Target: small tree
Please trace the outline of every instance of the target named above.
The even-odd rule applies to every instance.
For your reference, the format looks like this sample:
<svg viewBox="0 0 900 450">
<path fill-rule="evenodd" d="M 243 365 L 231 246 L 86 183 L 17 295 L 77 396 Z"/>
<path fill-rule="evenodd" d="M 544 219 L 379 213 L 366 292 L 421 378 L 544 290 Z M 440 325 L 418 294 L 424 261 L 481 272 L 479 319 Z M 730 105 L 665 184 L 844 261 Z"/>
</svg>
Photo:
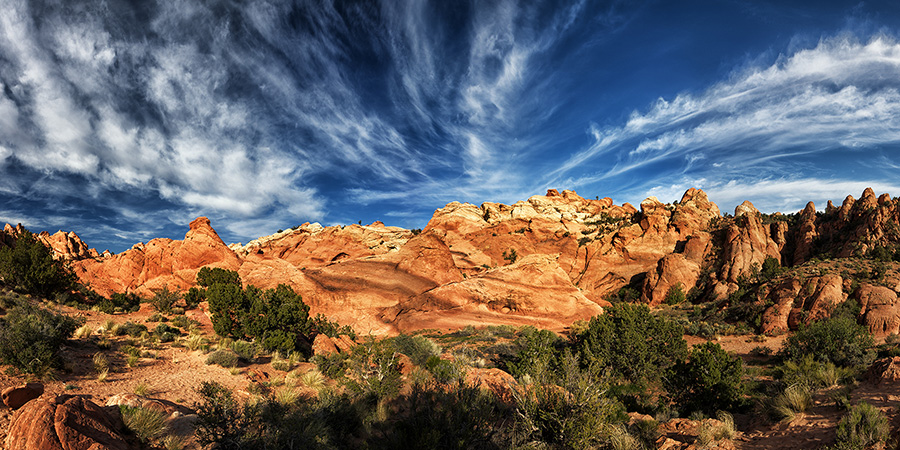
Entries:
<svg viewBox="0 0 900 450">
<path fill-rule="evenodd" d="M 168 287 L 164 287 L 154 292 L 154 296 L 151 300 L 151 302 L 157 311 L 163 313 L 170 313 L 175 303 L 181 296 L 179 293 L 169 290 Z"/>
</svg>

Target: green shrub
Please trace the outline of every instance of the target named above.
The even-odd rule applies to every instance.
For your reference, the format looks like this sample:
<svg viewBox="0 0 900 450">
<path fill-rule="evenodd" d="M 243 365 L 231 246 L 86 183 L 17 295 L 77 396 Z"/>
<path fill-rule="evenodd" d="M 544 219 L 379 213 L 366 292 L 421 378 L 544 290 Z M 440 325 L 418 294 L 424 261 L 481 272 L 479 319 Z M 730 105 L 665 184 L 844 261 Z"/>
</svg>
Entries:
<svg viewBox="0 0 900 450">
<path fill-rule="evenodd" d="M 870 364 L 874 359 L 874 340 L 864 325 L 859 324 L 852 318 L 841 316 L 818 321 L 802 328 L 786 339 L 779 354 L 786 360 L 798 361 L 806 355 L 811 355 L 818 361 L 833 363 L 838 366 L 862 366 Z"/>
<path fill-rule="evenodd" d="M 872 406 L 865 402 L 861 402 L 855 406 L 842 418 L 837 427 L 837 448 L 856 449 L 870 448 L 876 444 L 885 442 L 889 436 L 890 428 L 887 418 L 881 410 Z"/>
<path fill-rule="evenodd" d="M 177 301 L 182 297 L 179 293 L 169 290 L 167 286 L 154 292 L 154 296 L 150 301 L 157 311 L 163 313 L 171 313 L 172 309 Z"/>
<path fill-rule="evenodd" d="M 215 444 L 223 450 L 238 450 L 244 448 L 246 443 L 251 442 L 258 433 L 256 422 L 259 413 L 258 409 L 245 407 L 237 402 L 230 391 L 222 385 L 215 382 L 203 381 L 198 391 L 201 397 L 201 402 L 195 404 L 193 409 L 197 412 L 198 420 L 195 433 L 198 441 L 204 447 L 210 444 Z"/>
<path fill-rule="evenodd" d="M 378 399 L 390 398 L 396 395 L 399 391 L 401 383 L 401 376 L 398 358 L 395 353 L 393 345 L 387 340 L 377 340 L 373 338 L 367 338 L 365 342 L 354 347 L 346 363 L 347 368 L 345 385 L 353 392 L 365 395 L 371 395 Z"/>
<path fill-rule="evenodd" d="M 185 309 L 195 309 L 201 302 L 206 300 L 205 291 L 201 290 L 196 287 L 191 287 L 188 291 L 183 294 L 183 298 L 185 305 Z"/>
<path fill-rule="evenodd" d="M 205 363 L 209 365 L 215 364 L 227 368 L 236 367 L 238 360 L 238 355 L 234 351 L 226 349 L 219 349 L 209 354 Z"/>
<path fill-rule="evenodd" d="M 741 359 L 735 355 L 731 355 L 715 343 L 708 342 L 694 347 L 687 361 L 680 361 L 676 363 L 667 382 L 668 391 L 676 404 L 682 406 L 688 411 L 702 411 L 710 415 L 719 410 L 728 410 L 738 405 L 744 393 L 744 386 L 741 381 L 743 370 Z"/>
<path fill-rule="evenodd" d="M 512 346 L 518 349 L 513 359 L 507 363 L 508 372 L 517 378 L 527 375 L 533 380 L 540 381 L 538 377 L 549 372 L 552 365 L 563 344 L 563 340 L 553 332 L 546 330 L 539 330 L 533 327 L 525 327 L 520 331 L 520 335 Z"/>
<path fill-rule="evenodd" d="M 357 335 L 353 328 L 348 325 L 341 325 L 336 322 L 329 321 L 325 316 L 320 313 L 310 320 L 311 324 L 310 329 L 316 333 L 323 334 L 329 337 L 334 338 L 344 335 L 351 337 L 352 339 L 356 339 Z"/>
<path fill-rule="evenodd" d="M 113 293 L 108 299 L 106 298 L 101 299 L 97 306 L 103 312 L 109 314 L 116 312 L 135 312 L 139 310 L 142 299 L 134 293 Z"/>
<path fill-rule="evenodd" d="M 26 230 L 15 240 L 12 247 L 0 247 L 0 278 L 14 289 L 44 298 L 52 299 L 57 294 L 66 293 L 74 290 L 76 286 L 76 277 L 67 264 L 63 261 L 54 259 L 51 250 L 40 241 L 30 232 Z"/>
<path fill-rule="evenodd" d="M 681 303 L 685 301 L 685 294 L 681 283 L 677 283 L 669 288 L 664 299 L 664 303 L 668 305 L 676 305 Z"/>
<path fill-rule="evenodd" d="M 513 389 L 514 407 L 511 442 L 513 448 L 548 448 L 589 449 L 601 447 L 605 442 L 604 430 L 622 423 L 626 417 L 622 407 L 615 399 L 607 395 L 608 381 L 591 369 L 583 369 L 576 356 L 568 352 L 560 359 L 559 370 L 550 375 L 538 375 L 549 383 L 522 384 Z"/>
<path fill-rule="evenodd" d="M 493 438 L 500 433 L 500 425 L 505 415 L 502 407 L 491 392 L 460 382 L 445 387 L 414 384 L 409 393 L 392 400 L 389 405 L 391 409 L 398 412 L 389 420 L 379 424 L 372 443 L 372 448 L 396 449 L 499 449 Z"/>
<path fill-rule="evenodd" d="M 312 357 L 311 361 L 315 363 L 319 371 L 324 375 L 332 379 L 339 379 L 344 376 L 346 369 L 347 354 L 335 352 L 325 355 L 316 355 Z"/>
<path fill-rule="evenodd" d="M 240 287 L 242 284 L 239 276 L 237 272 L 219 268 L 202 267 L 198 272 L 197 277 L 197 283 L 203 287 L 210 287 L 216 284 L 233 285 Z"/>
<path fill-rule="evenodd" d="M 811 389 L 815 389 L 832 387 L 852 377 L 853 373 L 851 369 L 836 366 L 834 363 L 817 361 L 812 355 L 806 355 L 798 360 L 787 360 L 780 366 L 776 368 L 775 374 L 785 385 L 801 384 Z"/>
<path fill-rule="evenodd" d="M 655 382 L 677 361 L 683 360 L 688 354 L 687 345 L 682 335 L 683 329 L 680 325 L 672 321 L 651 315 L 649 308 L 642 304 L 623 304 L 614 305 L 606 310 L 605 314 L 593 317 L 589 322 L 587 330 L 575 337 L 575 345 L 583 365 L 596 365 L 609 368 L 613 374 L 634 382 L 650 381 Z"/>
<path fill-rule="evenodd" d="M 145 325 L 137 324 L 129 321 L 117 326 L 114 333 L 118 336 L 128 335 L 132 337 L 138 337 L 149 330 Z"/>
<path fill-rule="evenodd" d="M 418 335 L 414 336 L 402 334 L 393 339 L 394 343 L 398 351 L 408 356 L 413 363 L 419 366 L 423 366 L 428 362 L 430 358 L 440 356 L 441 352 L 441 348 L 431 340 L 423 336 Z"/>
<path fill-rule="evenodd" d="M 53 368 L 62 366 L 59 351 L 61 345 L 84 323 L 84 319 L 77 319 L 24 303 L 9 310 L 6 316 L 0 319 L 0 361 L 15 367 L 23 372 L 42 376 Z"/>
<path fill-rule="evenodd" d="M 281 284 L 274 289 L 262 290 L 253 286 L 242 289 L 237 273 L 220 269 L 212 269 L 204 279 L 198 273 L 198 283 L 209 286 L 204 295 L 208 300 L 214 330 L 220 335 L 237 339 L 254 338 L 267 350 L 284 352 L 301 351 L 308 355 L 310 349 L 310 341 L 309 337 L 311 323 L 308 316 L 309 308 L 289 286 Z"/>
</svg>

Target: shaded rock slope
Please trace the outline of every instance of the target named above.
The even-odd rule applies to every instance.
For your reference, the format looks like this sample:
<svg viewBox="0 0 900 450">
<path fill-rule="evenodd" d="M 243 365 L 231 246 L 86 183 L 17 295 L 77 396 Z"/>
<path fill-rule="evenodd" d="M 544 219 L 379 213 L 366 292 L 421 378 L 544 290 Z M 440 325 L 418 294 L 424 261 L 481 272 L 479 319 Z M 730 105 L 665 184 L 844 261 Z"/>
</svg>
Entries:
<svg viewBox="0 0 900 450">
<path fill-rule="evenodd" d="M 509 205 L 487 202 L 480 206 L 454 202 L 436 211 L 424 230 L 408 230 L 383 224 L 335 226 L 306 224 L 246 243 L 225 245 L 205 217 L 194 220 L 183 240 L 155 239 L 118 254 L 98 254 L 70 232 L 38 235 L 61 258 L 70 260 L 80 280 L 102 295 L 128 291 L 148 296 L 161 287 L 183 291 L 193 285 L 198 270 L 205 265 L 238 271 L 245 283 L 265 288 L 287 283 L 300 293 L 313 310 L 365 333 L 392 333 L 425 328 L 455 328 L 472 324 L 527 324 L 559 330 L 576 321 L 600 313 L 611 296 L 639 299 L 651 305 L 661 304 L 674 289 L 694 298 L 723 301 L 731 298 L 760 304 L 760 332 L 779 332 L 824 315 L 852 295 L 864 306 L 860 316 L 878 336 L 900 331 L 900 308 L 894 288 L 865 283 L 851 292 L 848 277 L 833 273 L 810 277 L 788 274 L 753 285 L 753 294 L 741 296 L 768 260 L 795 267 L 820 259 L 861 257 L 893 249 L 900 241 L 899 201 L 866 189 L 858 200 L 849 195 L 838 208 L 830 202 L 822 213 L 811 202 L 798 214 L 761 214 L 748 200 L 735 208 L 734 215 L 723 214 L 702 190 L 689 189 L 677 203 L 664 204 L 652 196 L 635 207 L 629 204 L 615 205 L 610 198 L 588 200 L 571 191 L 552 191 Z M 7 225 L 0 237 L 0 244 L 9 243 L 21 229 Z"/>
</svg>

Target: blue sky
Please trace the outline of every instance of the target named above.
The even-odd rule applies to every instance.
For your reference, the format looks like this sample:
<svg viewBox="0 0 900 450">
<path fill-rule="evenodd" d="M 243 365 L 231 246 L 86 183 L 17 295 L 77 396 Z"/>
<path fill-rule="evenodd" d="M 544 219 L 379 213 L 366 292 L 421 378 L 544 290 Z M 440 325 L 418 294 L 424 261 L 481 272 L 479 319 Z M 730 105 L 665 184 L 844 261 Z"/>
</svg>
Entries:
<svg viewBox="0 0 900 450">
<path fill-rule="evenodd" d="M 207 215 L 226 242 L 245 241 L 309 221 L 334 224 L 383 222 L 410 228 L 423 228 L 433 211 L 451 201 L 511 203 L 556 187 L 635 204 L 650 194 L 671 202 L 690 187 L 704 188 L 725 212 L 747 198 L 764 211 L 796 212 L 811 199 L 820 208 L 849 194 L 858 196 L 866 186 L 900 196 L 900 6 L 895 2 L 820 2 L 756 1 L 563 2 L 477 1 L 294 2 L 282 1 L 0 1 L 0 221 L 22 223 L 34 231 L 75 230 L 89 245 L 118 252 L 153 237 L 181 238 L 193 217 Z"/>
</svg>

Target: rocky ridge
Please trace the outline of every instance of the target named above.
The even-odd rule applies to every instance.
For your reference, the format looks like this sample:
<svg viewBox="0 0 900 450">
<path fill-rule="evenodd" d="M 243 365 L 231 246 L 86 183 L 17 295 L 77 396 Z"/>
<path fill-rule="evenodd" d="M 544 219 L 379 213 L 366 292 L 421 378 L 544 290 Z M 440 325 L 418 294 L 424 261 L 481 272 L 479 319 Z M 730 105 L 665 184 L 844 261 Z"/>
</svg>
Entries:
<svg viewBox="0 0 900 450">
<path fill-rule="evenodd" d="M 800 267 L 814 259 L 861 257 L 900 244 L 900 219 L 897 199 L 866 189 L 858 201 L 849 195 L 839 208 L 829 202 L 823 214 L 811 202 L 798 214 L 761 214 L 748 200 L 735 208 L 734 215 L 723 214 L 702 190 L 689 189 L 677 203 L 665 204 L 651 196 L 635 207 L 627 203 L 616 206 L 610 198 L 584 199 L 572 191 L 552 191 L 509 205 L 488 202 L 479 206 L 455 202 L 437 210 L 422 232 L 375 224 L 324 227 L 318 224 L 306 224 L 242 244 L 225 245 L 205 217 L 194 220 L 183 240 L 155 239 L 116 255 L 97 255 L 72 233 L 39 234 L 60 258 L 70 259 L 80 279 L 103 296 L 126 291 L 148 296 L 161 287 L 182 291 L 193 285 L 198 269 L 207 265 L 238 271 L 245 283 L 267 288 L 282 283 L 291 285 L 311 305 L 313 314 L 321 313 L 364 332 L 390 333 L 425 328 L 455 328 L 472 324 L 528 324 L 557 330 L 601 312 L 608 299 L 630 288 L 641 301 L 658 306 L 676 286 L 689 296 L 723 301 L 747 290 L 748 280 L 758 280 L 760 268 L 770 259 L 784 266 Z M 791 272 L 759 285 L 751 296 L 742 299 L 764 306 L 759 332 L 778 332 L 825 315 L 832 307 L 852 296 L 863 304 L 862 318 L 877 336 L 900 332 L 900 312 L 894 287 L 873 286 L 850 290 L 848 277 L 833 273 L 805 278 Z M 17 229 L 8 225 L 0 239 L 4 243 Z"/>
</svg>

